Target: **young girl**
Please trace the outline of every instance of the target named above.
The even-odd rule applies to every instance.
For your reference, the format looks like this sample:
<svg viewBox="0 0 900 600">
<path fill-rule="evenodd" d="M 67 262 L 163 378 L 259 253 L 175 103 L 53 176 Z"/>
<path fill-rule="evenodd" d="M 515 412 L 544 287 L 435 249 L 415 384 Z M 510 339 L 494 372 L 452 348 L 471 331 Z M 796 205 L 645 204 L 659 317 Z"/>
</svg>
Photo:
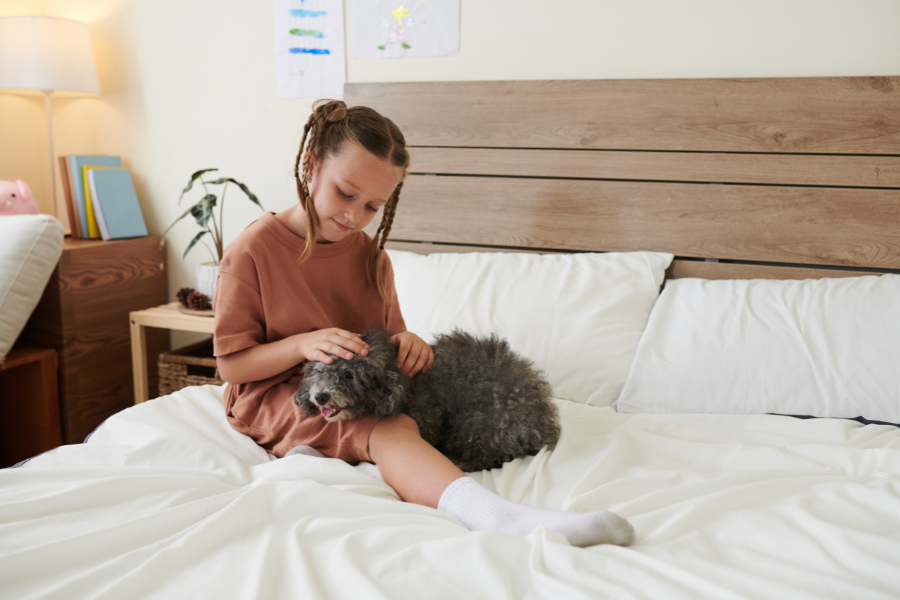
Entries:
<svg viewBox="0 0 900 600">
<path fill-rule="evenodd" d="M 436 508 L 453 516 L 471 530 L 490 530 L 525 536 L 541 524 L 564 535 L 573 545 L 586 546 L 602 543 L 630 544 L 634 533 L 627 521 L 608 511 L 577 514 L 531 508 L 506 501 L 475 482 L 420 437 L 416 423 L 407 416 L 342 420 L 338 414 L 305 416 L 294 403 L 304 361 L 333 362 L 330 356 L 366 356 L 367 344 L 357 334 L 370 327 L 388 329 L 399 346 L 398 365 L 410 377 L 430 367 L 435 356 L 423 339 L 406 330 L 394 288 L 392 267 L 384 249 L 394 218 L 409 161 L 403 135 L 393 122 L 367 107 L 348 108 L 341 101 L 317 101 L 306 126 L 294 166 L 300 203 L 278 214 L 268 213 L 247 227 L 226 250 L 220 266 L 215 296 L 215 352 L 221 375 L 228 383 L 223 394 L 227 419 L 233 428 L 247 435 L 278 458 L 296 446 L 309 446 L 328 456 L 351 462 L 368 461 L 377 464 L 383 477 L 403 500 Z M 361 230 L 383 209 L 380 227 L 373 239 Z"/>
</svg>

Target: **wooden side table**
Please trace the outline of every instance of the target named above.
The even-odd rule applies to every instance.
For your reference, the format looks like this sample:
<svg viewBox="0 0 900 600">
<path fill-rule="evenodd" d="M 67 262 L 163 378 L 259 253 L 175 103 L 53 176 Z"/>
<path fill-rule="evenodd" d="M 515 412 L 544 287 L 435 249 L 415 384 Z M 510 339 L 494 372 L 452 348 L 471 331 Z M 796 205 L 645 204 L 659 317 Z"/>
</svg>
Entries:
<svg viewBox="0 0 900 600">
<path fill-rule="evenodd" d="M 56 447 L 62 444 L 57 372 L 59 364 L 57 352 L 51 348 L 27 347 L 15 346 L 8 354 L 4 363 L 0 363 L 0 467 L 7 467 Z"/>
<path fill-rule="evenodd" d="M 168 302 L 165 239 L 156 235 L 120 240 L 74 240 L 66 238 L 61 258 L 45 289 L 42 297 L 18 339 L 19 345 L 53 348 L 58 355 L 59 407 L 63 444 L 80 443 L 108 417 L 134 404 L 130 349 L 129 313 Z M 147 347 L 153 355 L 170 349 L 169 331 L 152 329 L 147 337 Z M 157 369 L 150 365 L 149 380 L 152 389 L 156 386 Z"/>
<path fill-rule="evenodd" d="M 132 358 L 134 385 L 134 400 L 136 405 L 149 399 L 148 365 L 146 343 L 146 328 L 150 327 L 212 334 L 214 330 L 214 317 L 185 314 L 178 310 L 179 302 L 171 303 L 130 313 Z"/>
</svg>

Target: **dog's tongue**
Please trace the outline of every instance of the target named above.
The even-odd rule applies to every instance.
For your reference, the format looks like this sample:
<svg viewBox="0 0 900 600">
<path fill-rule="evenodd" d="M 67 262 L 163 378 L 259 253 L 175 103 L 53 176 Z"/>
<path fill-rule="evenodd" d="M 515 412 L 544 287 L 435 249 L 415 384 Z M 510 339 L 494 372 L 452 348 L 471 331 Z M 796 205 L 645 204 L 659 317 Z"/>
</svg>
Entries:
<svg viewBox="0 0 900 600">
<path fill-rule="evenodd" d="M 321 414 L 326 418 L 328 418 L 332 416 L 336 411 L 334 408 L 326 406 L 322 407 L 321 408 Z"/>
</svg>

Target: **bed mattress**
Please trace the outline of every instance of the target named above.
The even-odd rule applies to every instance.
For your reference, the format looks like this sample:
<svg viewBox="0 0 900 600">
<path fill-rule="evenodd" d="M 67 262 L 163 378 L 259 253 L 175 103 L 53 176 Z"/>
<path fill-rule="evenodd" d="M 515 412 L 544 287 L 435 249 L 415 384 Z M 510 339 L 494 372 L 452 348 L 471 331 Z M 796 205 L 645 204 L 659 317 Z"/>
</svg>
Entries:
<svg viewBox="0 0 900 600">
<path fill-rule="evenodd" d="M 638 535 L 633 547 L 572 548 L 560 535 L 540 527 L 525 539 L 497 533 L 473 533 L 437 510 L 401 502 L 372 465 L 353 466 L 334 459 L 297 455 L 276 460 L 228 426 L 223 415 L 220 386 L 195 387 L 128 409 L 108 419 L 84 444 L 59 447 L 16 468 L 0 471 L 0 598 L 492 598 L 697 598 L 888 599 L 900 594 L 900 429 L 833 419 L 802 420 L 770 415 L 624 415 L 610 408 L 559 401 L 564 435 L 556 447 L 492 470 L 468 475 L 505 497 L 527 505 L 571 511 L 610 509 L 632 520 Z"/>
</svg>

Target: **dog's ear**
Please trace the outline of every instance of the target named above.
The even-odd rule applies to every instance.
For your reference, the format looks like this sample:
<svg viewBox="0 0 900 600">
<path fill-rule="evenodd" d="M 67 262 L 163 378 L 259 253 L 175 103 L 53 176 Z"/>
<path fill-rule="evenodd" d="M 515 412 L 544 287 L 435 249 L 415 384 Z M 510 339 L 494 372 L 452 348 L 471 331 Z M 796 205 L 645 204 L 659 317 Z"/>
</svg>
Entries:
<svg viewBox="0 0 900 600">
<path fill-rule="evenodd" d="M 384 395 L 375 407 L 374 414 L 379 417 L 394 416 L 400 413 L 403 399 L 406 393 L 405 378 L 401 377 L 399 371 L 395 371 L 391 370 L 386 373 L 383 381 L 385 385 L 383 389 Z"/>
<path fill-rule="evenodd" d="M 295 395 L 294 400 L 303 413 L 309 416 L 314 416 L 319 414 L 319 410 L 310 399 L 309 387 L 307 383 L 307 379 L 305 376 L 298 390 Z M 304 375 L 307 375 L 308 366 L 304 368 Z"/>
</svg>

